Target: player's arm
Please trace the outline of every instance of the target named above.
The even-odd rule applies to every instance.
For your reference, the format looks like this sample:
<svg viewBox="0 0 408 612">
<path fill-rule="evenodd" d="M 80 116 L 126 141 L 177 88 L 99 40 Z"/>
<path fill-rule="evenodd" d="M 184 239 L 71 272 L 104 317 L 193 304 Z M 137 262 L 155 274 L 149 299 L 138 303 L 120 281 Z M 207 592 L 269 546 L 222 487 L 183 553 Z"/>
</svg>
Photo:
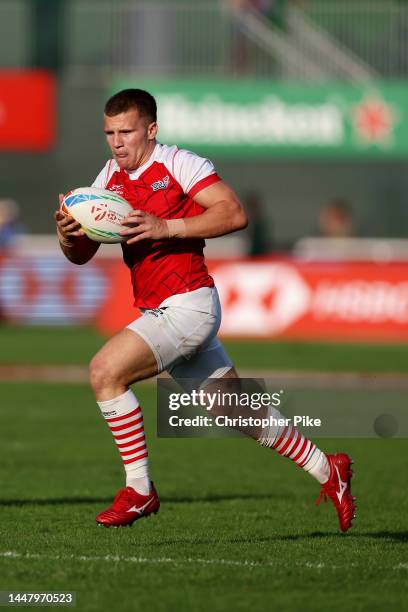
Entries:
<svg viewBox="0 0 408 612">
<path fill-rule="evenodd" d="M 145 239 L 159 240 L 169 238 L 211 238 L 221 236 L 245 228 L 248 222 L 246 214 L 235 192 L 223 181 L 219 181 L 209 186 L 204 188 L 195 195 L 194 200 L 206 210 L 197 216 L 181 219 L 167 220 L 159 218 L 145 212 L 137 210 L 133 211 L 122 223 L 130 229 L 125 229 L 120 233 L 129 237 L 127 244 L 135 243 Z"/>
<path fill-rule="evenodd" d="M 82 230 L 80 224 L 70 216 L 65 215 L 58 209 L 54 215 L 56 221 L 58 238 L 61 249 L 67 259 L 73 263 L 80 265 L 87 263 L 95 254 L 99 247 L 99 243 L 90 240 Z M 61 193 L 59 196 L 60 204 L 63 197 Z"/>
<path fill-rule="evenodd" d="M 199 191 L 194 197 L 194 200 L 206 210 L 201 214 L 196 216 L 183 219 L 185 237 L 192 238 L 211 238 L 221 236 L 243 229 L 247 226 L 248 222 L 247 216 L 242 205 L 234 191 L 224 181 L 219 181 Z M 179 230 L 177 226 L 178 219 L 168 222 L 170 225 L 170 234 L 177 234 L 179 231 L 183 231 L 183 225 L 179 224 Z"/>
</svg>

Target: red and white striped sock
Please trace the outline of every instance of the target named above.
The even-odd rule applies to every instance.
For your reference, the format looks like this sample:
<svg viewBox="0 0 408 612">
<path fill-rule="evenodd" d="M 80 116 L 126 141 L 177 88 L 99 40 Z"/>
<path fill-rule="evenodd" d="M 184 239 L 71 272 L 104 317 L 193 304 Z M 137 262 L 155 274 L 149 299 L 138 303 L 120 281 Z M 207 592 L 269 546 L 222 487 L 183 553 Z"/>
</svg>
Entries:
<svg viewBox="0 0 408 612">
<path fill-rule="evenodd" d="M 257 442 L 263 445 L 272 448 L 280 454 L 287 457 L 313 476 L 322 484 L 328 480 L 330 472 L 329 464 L 326 455 L 311 441 L 302 434 L 291 424 L 284 426 L 268 425 Z M 286 418 L 281 413 L 271 406 L 268 406 L 268 417 L 273 417 L 277 420 Z"/>
<path fill-rule="evenodd" d="M 130 389 L 121 395 L 108 401 L 97 402 L 114 438 L 122 458 L 126 474 L 126 486 L 130 486 L 143 495 L 147 495 L 150 491 L 150 481 L 148 469 L 148 453 L 146 445 L 143 422 L 143 413 L 133 392 Z"/>
</svg>

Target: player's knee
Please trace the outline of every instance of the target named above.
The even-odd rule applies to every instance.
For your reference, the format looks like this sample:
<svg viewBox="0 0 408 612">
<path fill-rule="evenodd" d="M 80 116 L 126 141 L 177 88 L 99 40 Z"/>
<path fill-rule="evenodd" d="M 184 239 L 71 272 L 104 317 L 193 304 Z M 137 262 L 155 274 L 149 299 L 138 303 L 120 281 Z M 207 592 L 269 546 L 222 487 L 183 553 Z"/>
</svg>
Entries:
<svg viewBox="0 0 408 612">
<path fill-rule="evenodd" d="M 102 358 L 97 354 L 91 361 L 89 367 L 89 378 L 92 389 L 97 396 L 101 394 L 107 387 L 111 387 L 115 380 L 115 375 L 107 360 Z"/>
</svg>

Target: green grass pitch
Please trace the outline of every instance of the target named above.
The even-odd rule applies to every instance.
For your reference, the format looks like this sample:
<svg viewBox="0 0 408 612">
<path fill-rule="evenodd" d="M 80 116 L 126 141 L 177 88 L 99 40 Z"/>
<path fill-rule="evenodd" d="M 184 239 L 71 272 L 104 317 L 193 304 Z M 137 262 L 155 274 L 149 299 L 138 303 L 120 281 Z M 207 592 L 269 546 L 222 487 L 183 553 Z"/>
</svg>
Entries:
<svg viewBox="0 0 408 612">
<path fill-rule="evenodd" d="M 230 357 L 238 367 L 249 368 L 292 370 L 366 371 L 371 372 L 408 372 L 408 344 L 376 345 L 290 342 L 238 341 L 224 341 L 224 344 Z M 0 363 L 67 364 L 87 364 L 92 356 L 102 345 L 103 339 L 97 332 L 90 328 L 65 327 L 61 328 L 45 328 L 33 327 L 25 328 L 0 326 Z"/>
<path fill-rule="evenodd" d="M 313 505 L 320 489 L 313 479 L 283 458 L 246 439 L 160 439 L 156 438 L 155 389 L 151 385 L 135 388 L 144 410 L 152 474 L 163 504 L 157 516 L 137 521 L 130 530 L 97 528 L 93 516 L 111 502 L 112 495 L 122 484 L 122 469 L 119 456 L 87 386 L 79 384 L 2 382 L 0 407 L 2 460 L 0 464 L 0 590 L 77 591 L 77 610 L 124 612 L 149 608 L 154 611 L 195 610 L 317 610 L 394 611 L 405 609 L 408 574 L 408 546 L 406 476 L 408 469 L 408 442 L 404 439 L 320 440 L 323 450 L 349 452 L 355 460 L 354 493 L 359 499 L 358 519 L 349 534 L 340 534 L 333 505 Z M 2 363 L 84 363 L 102 340 L 88 330 L 27 330 L 27 334 L 3 328 L 0 333 Z M 303 345 L 263 345 L 263 362 L 252 346 L 254 365 L 247 344 L 231 346 L 238 365 L 245 367 L 278 367 L 278 354 L 284 355 L 284 368 L 325 369 L 362 369 L 373 347 L 325 347 L 319 363 L 319 347 Z M 406 351 L 401 347 L 382 347 L 389 358 L 384 369 L 390 371 L 389 362 L 393 359 L 394 371 L 406 371 Z"/>
</svg>

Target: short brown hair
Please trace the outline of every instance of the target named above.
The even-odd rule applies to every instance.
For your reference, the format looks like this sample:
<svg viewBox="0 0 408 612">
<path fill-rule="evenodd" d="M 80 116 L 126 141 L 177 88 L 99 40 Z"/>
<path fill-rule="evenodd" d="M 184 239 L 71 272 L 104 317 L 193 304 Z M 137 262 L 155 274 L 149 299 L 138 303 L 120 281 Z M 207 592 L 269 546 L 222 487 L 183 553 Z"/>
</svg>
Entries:
<svg viewBox="0 0 408 612">
<path fill-rule="evenodd" d="M 106 102 L 104 110 L 105 115 L 111 117 L 132 109 L 137 109 L 141 117 L 146 117 L 151 122 L 157 122 L 157 107 L 155 99 L 149 92 L 141 89 L 125 89 L 115 94 Z"/>
</svg>

